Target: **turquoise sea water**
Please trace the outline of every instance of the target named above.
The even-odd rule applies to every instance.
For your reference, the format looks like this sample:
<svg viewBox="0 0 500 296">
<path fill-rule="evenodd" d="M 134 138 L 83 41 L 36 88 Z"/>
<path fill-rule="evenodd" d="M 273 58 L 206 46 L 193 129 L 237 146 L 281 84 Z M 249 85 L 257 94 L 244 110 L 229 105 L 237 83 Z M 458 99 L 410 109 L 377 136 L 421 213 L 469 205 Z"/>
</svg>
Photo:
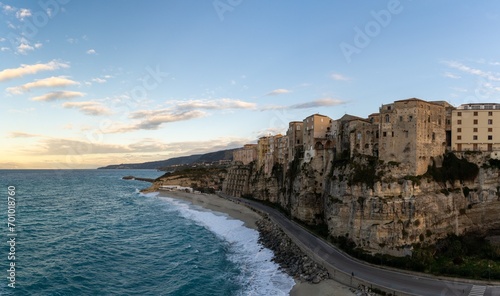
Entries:
<svg viewBox="0 0 500 296">
<path fill-rule="evenodd" d="M 138 190 L 147 187 L 149 183 L 121 180 L 122 176 L 158 177 L 162 173 L 150 170 L 80 170 L 62 171 L 40 170 L 0 170 L 2 198 L 0 232 L 3 238 L 0 250 L 2 266 L 0 281 L 0 295 L 9 295 L 287 295 L 293 285 L 293 279 L 278 270 L 278 266 L 270 261 L 273 253 L 257 244 L 258 232 L 242 226 L 242 222 L 228 217 L 224 214 L 212 212 L 178 200 L 153 194 L 141 195 Z M 8 186 L 15 186 L 15 225 L 13 231 L 8 230 Z M 11 263 L 15 263 L 15 289 L 9 287 L 8 270 Z M 15 260 L 9 260 L 10 247 L 8 241 L 13 238 L 15 233 Z"/>
</svg>

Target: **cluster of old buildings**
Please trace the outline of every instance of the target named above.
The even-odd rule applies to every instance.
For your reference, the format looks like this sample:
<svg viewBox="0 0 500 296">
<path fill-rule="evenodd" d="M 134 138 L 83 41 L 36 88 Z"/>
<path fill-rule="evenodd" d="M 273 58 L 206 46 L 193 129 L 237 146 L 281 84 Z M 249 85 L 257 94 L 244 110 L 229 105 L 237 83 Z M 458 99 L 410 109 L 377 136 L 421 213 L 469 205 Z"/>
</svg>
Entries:
<svg viewBox="0 0 500 296">
<path fill-rule="evenodd" d="M 323 157 L 325 151 L 330 151 L 336 157 L 348 157 L 358 154 L 374 156 L 386 162 L 396 162 L 405 166 L 409 175 L 420 175 L 425 173 L 433 158 L 443 155 L 447 151 L 500 151 L 500 104 L 492 103 L 482 103 L 464 104 L 456 108 L 445 101 L 429 101 L 413 98 L 382 105 L 377 113 L 372 114 L 365 118 L 349 115 L 334 120 L 324 115 L 316 114 L 309 116 L 302 121 L 290 122 L 286 135 L 272 135 L 259 138 L 257 144 L 248 144 L 234 153 L 233 161 L 237 164 L 246 165 L 255 160 L 258 169 L 262 169 L 269 176 L 275 163 L 282 164 L 284 168 L 297 157 L 306 163 L 316 156 Z"/>
</svg>

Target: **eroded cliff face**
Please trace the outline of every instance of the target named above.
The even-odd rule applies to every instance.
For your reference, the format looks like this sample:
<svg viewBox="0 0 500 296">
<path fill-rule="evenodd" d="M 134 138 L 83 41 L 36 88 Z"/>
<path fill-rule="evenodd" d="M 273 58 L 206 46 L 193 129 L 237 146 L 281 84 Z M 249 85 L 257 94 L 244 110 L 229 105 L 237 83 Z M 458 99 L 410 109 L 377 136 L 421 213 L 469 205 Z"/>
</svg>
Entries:
<svg viewBox="0 0 500 296">
<path fill-rule="evenodd" d="M 476 177 L 466 181 L 436 181 L 432 175 L 416 176 L 408 176 L 406 167 L 398 163 L 384 163 L 373 157 L 359 156 L 346 160 L 334 160 L 333 155 L 326 151 L 317 155 L 308 163 L 293 161 L 285 172 L 276 169 L 270 177 L 254 169 L 250 175 L 250 193 L 254 198 L 276 203 L 289 212 L 292 217 L 309 224 L 326 224 L 330 235 L 334 237 L 344 236 L 350 239 L 358 246 L 371 253 L 382 253 L 401 256 L 411 253 L 411 246 L 416 243 L 429 244 L 450 234 L 462 235 L 472 232 L 480 232 L 486 234 L 500 234 L 500 170 L 489 165 L 487 156 L 479 154 L 468 154 L 457 156 L 477 165 L 480 169 Z M 435 163 L 440 166 L 443 159 L 436 159 Z"/>
</svg>

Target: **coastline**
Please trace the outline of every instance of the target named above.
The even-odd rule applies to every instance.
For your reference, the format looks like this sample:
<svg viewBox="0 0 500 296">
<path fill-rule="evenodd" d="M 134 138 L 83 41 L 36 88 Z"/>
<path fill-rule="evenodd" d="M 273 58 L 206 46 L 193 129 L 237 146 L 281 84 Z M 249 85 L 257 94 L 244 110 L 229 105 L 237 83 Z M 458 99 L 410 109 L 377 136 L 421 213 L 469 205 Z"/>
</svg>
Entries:
<svg viewBox="0 0 500 296">
<path fill-rule="evenodd" d="M 183 200 L 210 210 L 224 213 L 237 220 L 243 221 L 245 226 L 258 231 L 257 222 L 265 217 L 246 206 L 220 197 L 212 194 L 198 194 L 176 191 L 159 191 L 160 196 L 165 196 L 178 199 Z M 351 296 L 356 295 L 347 287 L 331 279 L 324 280 L 317 284 L 315 284 L 304 282 L 295 279 L 295 284 L 289 295 L 296 296 L 322 295 Z"/>
</svg>

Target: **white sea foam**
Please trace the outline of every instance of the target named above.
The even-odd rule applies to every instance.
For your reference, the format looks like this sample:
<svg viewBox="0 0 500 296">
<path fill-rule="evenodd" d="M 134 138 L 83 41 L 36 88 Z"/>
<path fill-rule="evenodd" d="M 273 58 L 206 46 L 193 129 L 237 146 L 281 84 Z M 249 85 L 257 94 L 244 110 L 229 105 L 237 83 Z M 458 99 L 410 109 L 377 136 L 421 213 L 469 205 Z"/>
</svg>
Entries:
<svg viewBox="0 0 500 296">
<path fill-rule="evenodd" d="M 258 243 L 259 234 L 256 230 L 245 227 L 242 221 L 233 219 L 224 213 L 214 212 L 186 202 L 166 197 L 160 197 L 175 207 L 183 217 L 195 221 L 229 243 L 230 247 L 230 251 L 227 258 L 240 266 L 242 273 L 239 279 L 241 284 L 245 288 L 239 295 L 288 295 L 295 283 L 293 278 L 280 270 L 278 264 L 271 261 L 273 257 L 273 252 Z"/>
</svg>

